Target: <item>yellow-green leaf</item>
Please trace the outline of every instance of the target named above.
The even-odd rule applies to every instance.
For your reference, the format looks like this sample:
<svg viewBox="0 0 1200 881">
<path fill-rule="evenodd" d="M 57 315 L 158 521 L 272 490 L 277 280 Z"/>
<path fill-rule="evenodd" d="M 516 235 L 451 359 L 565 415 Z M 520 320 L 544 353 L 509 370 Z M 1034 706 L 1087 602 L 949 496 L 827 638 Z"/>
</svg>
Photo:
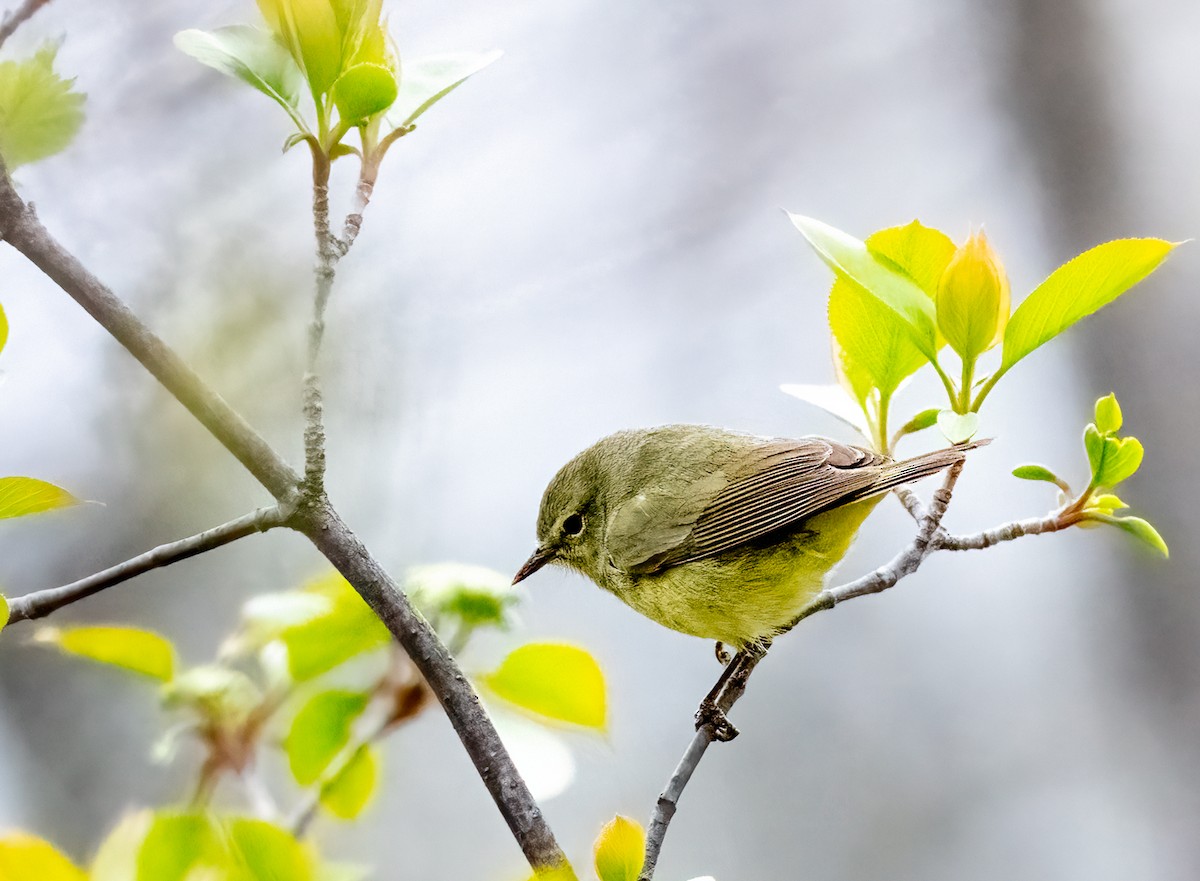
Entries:
<svg viewBox="0 0 1200 881">
<path fill-rule="evenodd" d="M 1122 427 L 1123 421 L 1121 409 L 1114 394 L 1110 394 L 1097 400 L 1095 406 L 1095 424 L 1100 433 L 1105 434 L 1118 431 Z"/>
<path fill-rule="evenodd" d="M 406 572 L 404 583 L 405 592 L 422 613 L 439 623 L 448 618 L 453 620 L 455 625 L 471 628 L 486 626 L 504 629 L 510 625 L 510 609 L 520 596 L 511 583 L 511 577 L 486 567 L 456 563 L 439 563 L 412 567 Z"/>
<path fill-rule="evenodd" d="M 0 307 L 0 350 L 1 352 L 6 344 L 9 332 L 9 325 L 4 311 L 2 307 Z"/>
<path fill-rule="evenodd" d="M 1043 344 L 1076 322 L 1108 304 L 1156 269 L 1176 245 L 1160 239 L 1120 239 L 1099 245 L 1079 255 L 1057 269 L 1022 302 L 1014 312 L 1005 332 L 1001 370 L 1006 370 Z"/>
<path fill-rule="evenodd" d="M 289 113 L 301 129 L 306 128 L 296 112 L 304 79 L 302 72 L 294 59 L 275 37 L 259 28 L 242 25 L 235 25 L 208 32 L 192 29 L 177 33 L 173 40 L 177 48 L 203 64 L 246 83 L 275 101 Z"/>
<path fill-rule="evenodd" d="M 546 718 L 596 729 L 603 729 L 606 724 L 606 688 L 603 674 L 597 662 L 586 650 L 573 645 L 558 643 L 530 643 L 513 650 L 503 661 L 497 670 L 483 677 L 482 681 L 495 695 L 516 706 Z"/>
<path fill-rule="evenodd" d="M 296 681 L 305 681 L 328 671 L 357 655 L 390 643 L 391 635 L 379 619 L 340 574 L 332 573 L 315 580 L 303 590 L 329 601 L 329 611 L 284 629 L 280 636 L 288 651 L 289 670 Z"/>
<path fill-rule="evenodd" d="M 0 519 L 11 518 L 35 514 L 79 504 L 79 500 L 60 487 L 38 479 L 26 477 L 0 477 Z"/>
<path fill-rule="evenodd" d="M 0 631 L 1 633 L 7 624 L 9 619 L 10 611 L 9 605 L 7 599 L 0 593 Z"/>
<path fill-rule="evenodd" d="M 325 94 L 341 72 L 342 60 L 342 35 L 330 0 L 259 0 L 259 5 L 268 23 L 302 70 L 315 96 Z"/>
<path fill-rule="evenodd" d="M 172 644 L 159 634 L 137 628 L 117 626 L 79 626 L 59 628 L 43 628 L 37 634 L 37 640 L 54 645 L 64 652 L 138 673 L 166 683 L 174 676 L 175 654 Z"/>
<path fill-rule="evenodd" d="M 936 300 L 938 327 L 948 343 L 961 358 L 970 363 L 1000 340 L 1009 317 L 1010 307 L 1009 283 L 1002 264 L 983 232 L 971 235 L 946 267 L 939 282 Z"/>
<path fill-rule="evenodd" d="M 1092 520 L 1113 525 L 1129 533 L 1151 548 L 1159 552 L 1165 557 L 1169 557 L 1169 550 L 1165 541 L 1155 528 L 1150 523 L 1143 519 L 1135 517 L 1118 517 L 1098 511 L 1086 511 L 1084 516 L 1088 520 Z"/>
<path fill-rule="evenodd" d="M 233 862 L 241 872 L 229 876 L 237 881 L 309 881 L 314 878 L 315 855 L 311 849 L 300 842 L 289 832 L 269 822 L 253 818 L 239 817 L 226 821 L 225 826 Z"/>
<path fill-rule="evenodd" d="M 336 817 L 347 820 L 354 819 L 364 810 L 375 790 L 378 781 L 379 763 L 377 751 L 369 745 L 362 745 L 336 777 L 322 788 L 319 800 L 325 809 Z"/>
<path fill-rule="evenodd" d="M 954 242 L 944 233 L 914 220 L 907 225 L 888 228 L 878 231 L 867 237 L 865 244 L 872 253 L 889 261 L 909 276 L 931 299 L 935 297 L 939 281 L 956 250 Z"/>
<path fill-rule="evenodd" d="M 255 683 L 242 671 L 217 664 L 208 664 L 189 668 L 181 672 L 164 688 L 163 697 L 167 707 L 189 707 L 208 719 L 220 722 L 225 727 L 235 727 L 245 721 L 261 702 L 262 695 Z"/>
<path fill-rule="evenodd" d="M 904 320 L 904 325 L 916 347 L 929 360 L 936 359 L 936 335 L 934 305 L 928 296 L 915 281 L 873 253 L 865 243 L 843 232 L 814 219 L 789 213 L 789 218 L 821 258 L 839 278 L 853 283 L 880 301 Z"/>
<path fill-rule="evenodd" d="M 979 431 L 979 416 L 973 412 L 959 414 L 949 410 L 941 410 L 937 416 L 937 425 L 947 440 L 954 444 L 963 443 L 969 440 Z"/>
<path fill-rule="evenodd" d="M 1043 481 L 1053 483 L 1062 486 L 1061 479 L 1054 473 L 1044 466 L 1035 464 L 1024 465 L 1019 466 L 1012 471 L 1013 476 L 1021 479 L 1033 481 Z"/>
<path fill-rule="evenodd" d="M 1104 440 L 1101 465 L 1095 475 L 1095 482 L 1100 486 L 1113 487 L 1132 476 L 1139 468 L 1144 456 L 1143 445 L 1135 438 L 1130 437 L 1122 439 L 1107 436 Z"/>
<path fill-rule="evenodd" d="M 87 875 L 53 846 L 42 839 L 24 833 L 14 832 L 0 838 L 0 881 L 87 881 Z"/>
<path fill-rule="evenodd" d="M 333 690 L 315 694 L 297 713 L 285 739 L 284 746 L 293 775 L 300 785 L 307 786 L 314 782 L 349 740 L 353 724 L 366 707 L 369 699 L 367 694 L 342 690 Z"/>
<path fill-rule="evenodd" d="M 0 62 L 0 151 L 10 171 L 19 166 L 46 158 L 66 148 L 77 134 L 84 120 L 83 108 L 85 95 L 71 90 L 75 79 L 63 79 L 53 69 L 58 46 L 46 45 L 27 60 Z"/>
<path fill-rule="evenodd" d="M 347 68 L 333 85 L 332 95 L 343 122 L 357 124 L 386 109 L 397 99 L 398 87 L 395 76 L 386 66 L 370 63 L 360 63 Z"/>
<path fill-rule="evenodd" d="M 503 53 L 497 50 L 480 53 L 464 52 L 439 54 L 403 61 L 401 65 L 399 93 L 387 116 L 388 123 L 396 128 L 410 125 L 430 108 L 473 75 L 497 60 Z"/>
<path fill-rule="evenodd" d="M 636 881 L 643 865 L 645 846 L 645 834 L 639 823 L 625 816 L 617 815 L 603 827 L 594 844 L 594 858 L 596 871 L 600 881 Z"/>
</svg>

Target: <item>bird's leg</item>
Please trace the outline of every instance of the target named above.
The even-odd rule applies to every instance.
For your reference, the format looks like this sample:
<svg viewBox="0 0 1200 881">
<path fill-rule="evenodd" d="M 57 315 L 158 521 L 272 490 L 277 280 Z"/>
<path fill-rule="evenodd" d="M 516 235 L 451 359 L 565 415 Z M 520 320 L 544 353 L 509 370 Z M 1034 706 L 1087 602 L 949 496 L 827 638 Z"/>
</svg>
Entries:
<svg viewBox="0 0 1200 881">
<path fill-rule="evenodd" d="M 736 684 L 739 691 L 745 687 L 745 679 L 754 665 L 766 652 L 770 645 L 770 640 L 766 639 L 746 645 L 723 670 L 715 685 L 701 702 L 695 717 L 696 730 L 707 727 L 714 741 L 727 742 L 737 737 L 739 733 L 737 728 L 730 722 L 720 704 L 721 699 L 731 682 Z"/>
<path fill-rule="evenodd" d="M 717 641 L 715 644 L 715 657 L 722 666 L 727 666 L 732 659 L 732 656 L 725 646 L 723 642 Z"/>
</svg>

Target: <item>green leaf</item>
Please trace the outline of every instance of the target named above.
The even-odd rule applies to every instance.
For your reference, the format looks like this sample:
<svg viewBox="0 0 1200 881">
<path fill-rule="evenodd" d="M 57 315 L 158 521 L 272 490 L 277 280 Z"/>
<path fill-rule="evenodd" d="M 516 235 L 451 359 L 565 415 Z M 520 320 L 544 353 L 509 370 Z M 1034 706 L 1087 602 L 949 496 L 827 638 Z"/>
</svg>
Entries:
<svg viewBox="0 0 1200 881">
<path fill-rule="evenodd" d="M 979 419 L 977 414 L 973 412 L 959 414 L 949 410 L 940 410 L 937 416 L 937 425 L 947 440 L 954 444 L 963 443 L 971 439 L 977 432 L 979 428 Z"/>
<path fill-rule="evenodd" d="M 302 72 L 287 50 L 271 34 L 256 27 L 235 25 L 209 32 L 193 29 L 179 32 L 173 37 L 176 47 L 199 62 L 246 83 L 272 99 L 285 109 L 301 129 L 306 129 L 297 112 L 304 79 Z"/>
<path fill-rule="evenodd" d="M 904 319 L 905 326 L 918 350 L 929 360 L 935 360 L 937 351 L 934 304 L 917 283 L 871 252 L 866 244 L 845 233 L 811 218 L 789 213 L 789 218 L 825 263 L 842 279 L 858 285 Z"/>
<path fill-rule="evenodd" d="M 852 397 L 839 385 L 782 384 L 779 389 L 783 392 L 821 409 L 865 435 L 868 431 L 863 412 Z"/>
<path fill-rule="evenodd" d="M 287 648 L 290 673 L 295 681 L 306 681 L 324 673 L 360 654 L 388 644 L 392 639 L 388 630 L 342 576 L 334 572 L 311 583 L 303 591 L 330 601 L 330 611 L 283 630 L 280 637 Z"/>
<path fill-rule="evenodd" d="M 988 242 L 985 234 L 981 230 L 972 234 L 954 256 L 941 277 L 936 298 L 937 324 L 946 341 L 965 363 L 972 365 L 978 356 L 1000 342 L 1011 311 L 1009 282 L 1000 259 Z"/>
<path fill-rule="evenodd" d="M 226 822 L 226 835 L 235 864 L 241 871 L 235 875 L 236 881 L 310 881 L 314 876 L 314 853 L 287 831 L 271 823 L 259 819 L 239 817 Z"/>
<path fill-rule="evenodd" d="M 350 739 L 352 726 L 369 702 L 369 694 L 340 690 L 333 690 L 315 694 L 296 714 L 284 742 L 284 747 L 292 773 L 299 785 L 306 786 L 315 782 Z"/>
<path fill-rule="evenodd" d="M 63 79 L 53 70 L 57 45 L 46 45 L 27 60 L 0 62 L 0 151 L 10 172 L 19 166 L 46 158 L 65 149 L 76 136 L 83 122 L 85 95 L 71 90 L 75 79 Z"/>
<path fill-rule="evenodd" d="M 617 814 L 601 831 L 594 844 L 595 868 L 600 881 L 636 881 L 643 864 L 645 848 L 645 834 L 642 828 L 635 820 Z"/>
<path fill-rule="evenodd" d="M 387 109 L 397 99 L 398 87 L 395 76 L 386 66 L 361 62 L 347 69 L 333 85 L 332 96 L 343 122 L 356 124 Z"/>
<path fill-rule="evenodd" d="M 1099 432 L 1105 434 L 1118 431 L 1122 427 L 1123 421 L 1120 407 L 1114 394 L 1110 394 L 1097 400 L 1095 406 L 1095 424 Z"/>
<path fill-rule="evenodd" d="M 1092 248 L 1059 267 L 1020 304 L 1013 314 L 1005 332 L 1001 372 L 1007 369 L 1073 324 L 1108 304 L 1143 279 L 1159 265 L 1176 245 L 1158 238 L 1116 240 Z"/>
<path fill-rule="evenodd" d="M 899 430 L 898 434 L 903 435 L 913 434 L 928 429 L 937 423 L 938 417 L 941 410 L 935 407 L 924 410 L 915 415 L 906 423 Z"/>
<path fill-rule="evenodd" d="M 187 706 L 194 710 L 204 717 L 228 727 L 235 727 L 243 723 L 261 703 L 262 695 L 252 680 L 242 671 L 215 664 L 194 667 L 181 672 L 163 691 L 164 704 L 169 707 Z"/>
<path fill-rule="evenodd" d="M 10 609 L 7 599 L 0 593 L 0 631 L 1 633 L 9 621 L 10 613 Z"/>
<path fill-rule="evenodd" d="M 1086 520 L 1092 520 L 1110 524 L 1127 532 L 1164 556 L 1169 558 L 1169 550 L 1167 544 L 1155 528 L 1148 522 L 1143 519 L 1135 517 L 1117 517 L 1099 512 L 1086 511 L 1084 515 Z"/>
<path fill-rule="evenodd" d="M 87 881 L 87 875 L 53 846 L 42 839 L 21 832 L 12 832 L 0 838 L 0 880 L 5 881 Z"/>
<path fill-rule="evenodd" d="M 78 626 L 59 628 L 49 627 L 39 630 L 36 637 L 39 642 L 54 645 L 64 652 L 141 674 L 167 683 L 173 678 L 175 663 L 174 647 L 167 639 L 153 632 L 131 627 L 109 626 Z"/>
<path fill-rule="evenodd" d="M 931 298 L 935 297 L 939 281 L 956 250 L 954 242 L 944 233 L 939 230 L 922 225 L 919 221 L 914 220 L 906 225 L 883 229 L 871 235 L 864 241 L 869 250 L 878 257 L 882 257 L 909 276 Z"/>
<path fill-rule="evenodd" d="M 828 317 L 831 331 L 840 347 L 844 360 L 865 374 L 871 387 L 879 389 L 884 396 L 890 397 L 902 381 L 926 363 L 926 359 L 912 339 L 911 327 L 907 321 L 862 287 L 843 278 L 836 278 L 828 298 Z"/>
<path fill-rule="evenodd" d="M 497 60 L 503 53 L 497 50 L 481 53 L 462 52 L 433 55 L 402 62 L 399 93 L 387 116 L 388 123 L 394 128 L 409 126 L 432 106 L 473 75 Z"/>
<path fill-rule="evenodd" d="M 405 591 L 423 614 L 432 619 L 452 618 L 469 628 L 487 626 L 505 629 L 511 622 L 510 609 L 518 602 L 519 594 L 511 585 L 511 577 L 485 567 L 453 563 L 442 563 L 409 568 L 405 578 Z"/>
<path fill-rule="evenodd" d="M 606 724 L 606 692 L 603 674 L 597 662 L 586 650 L 572 645 L 557 643 L 530 643 L 513 650 L 503 661 L 497 670 L 483 677 L 482 682 L 498 697 L 518 707 L 546 718 L 595 729 L 603 729 Z"/>
<path fill-rule="evenodd" d="M 7 342 L 9 331 L 9 325 L 4 311 L 2 307 L 0 307 L 0 351 L 2 351 Z"/>
<path fill-rule="evenodd" d="M 27 477 L 0 477 L 0 519 L 19 517 L 77 505 L 80 501 L 62 488 L 44 481 Z"/>
<path fill-rule="evenodd" d="M 1124 509 L 1128 507 L 1120 498 L 1113 494 L 1107 493 L 1094 496 L 1088 503 L 1088 507 L 1094 507 L 1110 514 L 1114 511 Z"/>
<path fill-rule="evenodd" d="M 361 813 L 369 802 L 378 782 L 379 762 L 377 751 L 369 745 L 363 744 L 336 777 L 322 788 L 319 801 L 327 811 L 336 817 L 347 820 L 353 819 Z"/>
<path fill-rule="evenodd" d="M 1107 437 L 1104 441 L 1102 463 L 1094 478 L 1098 486 L 1113 487 L 1132 476 L 1139 468 L 1144 456 L 1143 445 L 1135 438 L 1130 437 L 1122 439 Z"/>
<path fill-rule="evenodd" d="M 1046 467 L 1035 464 L 1021 465 L 1014 469 L 1012 473 L 1014 477 L 1025 480 L 1050 482 L 1060 486 L 1064 485 L 1060 478 Z"/>
<path fill-rule="evenodd" d="M 314 97 L 324 95 L 341 73 L 343 36 L 330 0 L 259 0 L 260 8 L 277 36 L 290 52 L 293 58 L 303 71 Z"/>
<path fill-rule="evenodd" d="M 1105 438 L 1098 430 L 1094 424 L 1090 424 L 1085 428 L 1084 437 L 1084 443 L 1093 479 L 1097 477 L 1103 459 Z"/>
</svg>

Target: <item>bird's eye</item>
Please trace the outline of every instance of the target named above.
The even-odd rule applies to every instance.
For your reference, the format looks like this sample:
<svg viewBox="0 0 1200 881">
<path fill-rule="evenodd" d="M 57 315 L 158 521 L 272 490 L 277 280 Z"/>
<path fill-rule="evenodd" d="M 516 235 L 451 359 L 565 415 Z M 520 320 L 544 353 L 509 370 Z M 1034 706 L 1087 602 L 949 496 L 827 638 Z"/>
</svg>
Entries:
<svg viewBox="0 0 1200 881">
<path fill-rule="evenodd" d="M 580 514 L 576 513 L 568 516 L 564 521 L 562 527 L 563 534 L 574 536 L 580 534 L 583 528 L 583 519 Z"/>
</svg>

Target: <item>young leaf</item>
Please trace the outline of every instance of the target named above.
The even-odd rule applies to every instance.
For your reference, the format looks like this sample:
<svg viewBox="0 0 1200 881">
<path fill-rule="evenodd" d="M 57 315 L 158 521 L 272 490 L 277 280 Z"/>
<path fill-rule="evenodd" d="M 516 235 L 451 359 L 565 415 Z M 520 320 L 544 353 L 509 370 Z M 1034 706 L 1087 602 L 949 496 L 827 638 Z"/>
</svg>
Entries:
<svg viewBox="0 0 1200 881">
<path fill-rule="evenodd" d="M 242 724 L 262 701 L 262 695 L 254 682 L 242 671 L 214 664 L 209 664 L 190 668 L 178 674 L 163 690 L 164 704 L 168 707 L 186 706 L 208 720 L 229 728 Z"/>
<path fill-rule="evenodd" d="M 310 881 L 315 878 L 314 854 L 287 831 L 269 822 L 255 818 L 237 817 L 224 823 L 233 863 L 242 871 L 219 876 L 240 881 Z"/>
<path fill-rule="evenodd" d="M 1122 427 L 1123 421 L 1120 407 L 1114 394 L 1110 394 L 1097 400 L 1095 406 L 1095 424 L 1100 433 L 1105 434 L 1118 431 Z"/>
<path fill-rule="evenodd" d="M 863 412 L 845 390 L 839 385 L 782 384 L 779 389 L 783 392 L 821 409 L 865 435 L 868 431 Z"/>
<path fill-rule="evenodd" d="M 1099 512 L 1087 511 L 1084 516 L 1088 520 L 1092 520 L 1110 524 L 1127 532 L 1164 556 L 1169 558 L 1169 551 L 1168 546 L 1156 529 L 1148 522 L 1143 519 L 1135 517 L 1117 517 Z"/>
<path fill-rule="evenodd" d="M 897 435 L 901 436 L 913 434 L 927 429 L 936 424 L 941 410 L 935 407 L 924 410 L 915 415 L 897 431 Z"/>
<path fill-rule="evenodd" d="M 1084 442 L 1090 468 L 1094 479 L 1098 475 L 1103 459 L 1105 438 L 1093 423 L 1085 427 Z"/>
<path fill-rule="evenodd" d="M 330 0 L 259 0 L 259 7 L 269 25 L 303 71 L 314 97 L 324 95 L 341 72 L 343 35 Z"/>
<path fill-rule="evenodd" d="M 1088 507 L 1097 509 L 1106 514 L 1112 514 L 1114 511 L 1124 509 L 1128 507 L 1120 498 L 1112 494 L 1101 494 L 1092 498 L 1088 503 Z"/>
<path fill-rule="evenodd" d="M 86 874 L 49 843 L 39 838 L 19 832 L 12 832 L 0 838 L 0 878 L 4 881 L 87 881 Z"/>
<path fill-rule="evenodd" d="M 825 263 L 842 279 L 858 285 L 903 318 L 911 338 L 920 352 L 931 361 L 936 359 L 936 338 L 934 306 L 930 299 L 912 279 L 893 268 L 870 251 L 865 243 L 845 233 L 811 218 L 789 213 L 789 218 Z"/>
<path fill-rule="evenodd" d="M 287 50 L 269 33 L 259 28 L 242 25 L 236 25 L 209 32 L 193 29 L 178 32 L 173 39 L 176 47 L 199 62 L 246 83 L 269 97 L 285 109 L 302 130 L 306 128 L 297 113 L 304 77 L 299 67 Z"/>
<path fill-rule="evenodd" d="M 357 655 L 390 643 L 391 637 L 386 628 L 348 583 L 337 572 L 317 579 L 303 590 L 328 600 L 331 604 L 329 612 L 283 630 L 280 637 L 288 649 L 289 670 L 296 681 L 305 681 L 328 671 Z"/>
<path fill-rule="evenodd" d="M 357 124 L 376 114 L 385 110 L 396 100 L 398 89 L 396 78 L 386 66 L 368 63 L 361 63 L 348 68 L 333 85 L 332 96 L 343 122 Z"/>
<path fill-rule="evenodd" d="M 315 782 L 331 761 L 348 742 L 353 724 L 367 706 L 370 695 L 358 692 L 336 690 L 315 694 L 297 713 L 285 739 L 284 746 L 293 776 L 300 785 L 306 786 Z"/>
<path fill-rule="evenodd" d="M 137 812 L 124 818 L 102 844 L 92 864 L 91 881 L 183 881 L 195 877 L 226 878 L 225 870 L 232 868 L 222 829 L 216 819 L 205 814 L 161 810 Z"/>
<path fill-rule="evenodd" d="M 1144 450 L 1140 441 L 1132 437 L 1121 439 L 1110 437 L 1104 439 L 1104 446 L 1101 466 L 1095 476 L 1095 481 L 1098 486 L 1113 487 L 1132 476 L 1139 468 L 1144 456 Z"/>
<path fill-rule="evenodd" d="M 79 500 L 60 487 L 37 479 L 26 477 L 0 477 L 0 519 L 11 518 L 30 515 L 79 504 Z"/>
<path fill-rule="evenodd" d="M 925 226 L 915 220 L 906 225 L 888 228 L 875 232 L 864 241 L 872 253 L 889 261 L 909 276 L 931 299 L 935 297 L 940 278 L 956 251 L 955 243 L 940 230 Z"/>
<path fill-rule="evenodd" d="M 497 60 L 503 53 L 497 50 L 481 53 L 462 52 L 433 55 L 402 62 L 399 93 L 387 116 L 388 123 L 394 128 L 407 127 L 430 108 L 473 75 Z"/>
<path fill-rule="evenodd" d="M 1001 371 L 1006 370 L 1071 325 L 1108 304 L 1143 279 L 1163 261 L 1176 244 L 1157 239 L 1120 239 L 1099 245 L 1079 255 L 1057 269 L 1020 304 L 1013 314 L 1005 333 Z"/>
<path fill-rule="evenodd" d="M 963 246 L 958 249 L 941 277 L 936 298 L 938 327 L 948 343 L 963 360 L 971 363 L 1000 340 L 1010 312 L 1010 298 L 1009 283 L 1002 264 L 981 230 L 971 235 Z"/>
<path fill-rule="evenodd" d="M 1023 480 L 1042 481 L 1053 483 L 1061 487 L 1065 485 L 1059 477 L 1047 468 L 1043 466 L 1035 464 L 1019 466 L 1012 471 L 1013 476 Z"/>
<path fill-rule="evenodd" d="M 9 332 L 9 325 L 4 311 L 2 307 L 0 307 L 0 350 L 1 352 L 6 344 Z"/>
<path fill-rule="evenodd" d="M 440 563 L 409 568 L 405 578 L 405 591 L 424 614 L 434 619 L 451 618 L 469 628 L 487 626 L 505 629 L 510 625 L 510 611 L 520 595 L 512 587 L 510 577 L 485 567 L 454 563 Z"/>
<path fill-rule="evenodd" d="M 46 45 L 25 61 L 0 61 L 0 151 L 10 172 L 19 166 L 46 158 L 66 148 L 77 134 L 84 120 L 83 107 L 86 95 L 71 90 L 75 79 L 62 79 L 53 69 L 58 46 Z"/>
<path fill-rule="evenodd" d="M 926 363 L 926 358 L 913 341 L 911 326 L 901 315 L 881 303 L 879 299 L 857 284 L 840 277 L 833 282 L 828 301 L 828 315 L 831 333 L 839 346 L 844 360 L 865 374 L 871 387 L 879 389 L 881 394 L 888 397 L 897 389 L 902 381 Z"/>
<path fill-rule="evenodd" d="M 594 844 L 594 856 L 596 872 L 600 881 L 636 881 L 643 865 L 645 846 L 645 834 L 639 823 L 625 816 L 617 815 L 603 827 Z"/>
<path fill-rule="evenodd" d="M 379 760 L 377 752 L 373 747 L 363 744 L 335 778 L 323 787 L 320 796 L 321 805 L 330 813 L 341 819 L 350 820 L 358 816 L 367 805 L 377 785 L 379 773 Z"/>
<path fill-rule="evenodd" d="M 137 628 L 114 626 L 77 626 L 60 628 L 47 627 L 39 630 L 36 636 L 38 641 L 56 646 L 64 652 L 141 674 L 163 682 L 168 682 L 174 677 L 175 657 L 174 647 L 168 640 L 158 634 Z"/>
<path fill-rule="evenodd" d="M 606 726 L 606 697 L 603 673 L 594 658 L 582 648 L 561 643 L 530 643 L 513 650 L 503 661 L 497 670 L 482 677 L 481 681 L 498 697 L 514 705 L 543 717 L 599 730 Z"/>
<path fill-rule="evenodd" d="M 952 443 L 963 443 L 969 440 L 977 433 L 979 426 L 978 414 L 972 412 L 964 414 L 959 414 L 949 410 L 940 410 L 937 416 L 937 425 L 947 439 Z"/>
</svg>

